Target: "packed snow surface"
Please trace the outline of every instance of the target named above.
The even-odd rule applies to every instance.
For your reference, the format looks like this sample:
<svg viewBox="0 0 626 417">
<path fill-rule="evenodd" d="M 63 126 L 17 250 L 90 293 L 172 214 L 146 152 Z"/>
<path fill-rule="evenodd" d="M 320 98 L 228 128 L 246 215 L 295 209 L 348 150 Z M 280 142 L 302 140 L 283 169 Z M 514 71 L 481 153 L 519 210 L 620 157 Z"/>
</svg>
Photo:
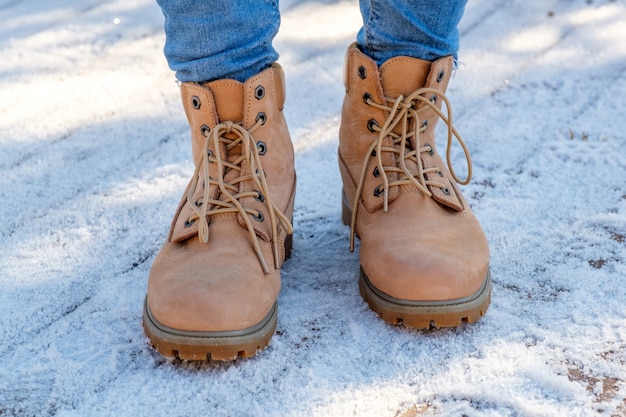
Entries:
<svg viewBox="0 0 626 417">
<path fill-rule="evenodd" d="M 227 363 L 192 363 L 164 359 L 151 348 L 140 325 L 149 267 L 166 236 L 172 215 L 193 170 L 187 126 L 174 77 L 163 57 L 163 16 L 153 0 L 0 0 L 0 416 L 369 416 L 382 417 L 449 416 L 624 416 L 626 410 L 626 4 L 620 0 L 470 0 L 461 27 L 460 64 L 448 90 L 456 126 L 471 150 L 475 179 L 462 190 L 485 230 L 490 246 L 494 288 L 491 306 L 482 321 L 455 329 L 418 331 L 388 326 L 369 310 L 358 293 L 358 254 L 348 252 L 349 231 L 340 221 L 341 184 L 336 157 L 338 126 L 343 95 L 342 70 L 344 53 L 361 24 L 357 1 L 284 0 L 281 30 L 275 43 L 287 76 L 287 117 L 295 147 L 298 178 L 293 256 L 284 267 L 278 327 L 269 348 L 254 358 Z M 463 154 L 457 146 L 451 154 L 458 171 L 463 168 Z"/>
</svg>

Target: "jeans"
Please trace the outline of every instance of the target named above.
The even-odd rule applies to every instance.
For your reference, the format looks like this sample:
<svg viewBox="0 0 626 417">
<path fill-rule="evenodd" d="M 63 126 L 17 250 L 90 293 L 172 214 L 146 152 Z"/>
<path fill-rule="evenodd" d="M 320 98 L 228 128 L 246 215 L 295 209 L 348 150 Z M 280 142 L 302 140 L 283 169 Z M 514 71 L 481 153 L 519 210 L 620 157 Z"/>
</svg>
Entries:
<svg viewBox="0 0 626 417">
<path fill-rule="evenodd" d="M 166 41 L 164 52 L 170 68 L 176 72 L 177 79 L 182 82 L 203 82 L 217 79 L 230 78 L 242 81 L 263 70 L 279 58 L 271 43 L 279 30 L 280 16 L 277 0 L 157 0 L 164 14 Z M 363 27 L 359 30 L 356 39 L 360 49 L 380 65 L 391 57 L 404 55 L 431 61 L 444 56 L 453 55 L 456 59 L 459 46 L 458 24 L 463 14 L 467 0 L 360 0 L 360 8 L 363 18 Z"/>
</svg>

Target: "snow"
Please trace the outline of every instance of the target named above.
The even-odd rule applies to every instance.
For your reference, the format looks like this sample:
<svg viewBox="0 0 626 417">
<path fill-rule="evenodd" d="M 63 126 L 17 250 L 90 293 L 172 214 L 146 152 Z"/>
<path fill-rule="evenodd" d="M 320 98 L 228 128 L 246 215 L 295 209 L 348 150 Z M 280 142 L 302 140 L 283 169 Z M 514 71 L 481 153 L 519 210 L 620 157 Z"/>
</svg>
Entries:
<svg viewBox="0 0 626 417">
<path fill-rule="evenodd" d="M 222 364 L 167 361 L 150 348 L 140 323 L 149 268 L 166 235 L 173 212 L 192 171 L 187 128 L 174 78 L 161 53 L 164 39 L 160 9 L 150 0 L 23 0 L 0 0 L 0 355 L 0 416 L 392 416 L 626 416 L 626 157 L 626 33 L 626 5 L 620 0 L 470 1 L 461 28 L 461 63 L 447 93 L 453 104 L 455 125 L 471 149 L 475 179 L 462 189 L 489 237 L 494 296 L 486 316 L 476 324 L 455 329 L 418 331 L 392 327 L 382 322 L 363 302 L 357 291 L 358 254 L 348 252 L 348 230 L 340 221 L 341 183 L 336 161 L 337 131 L 343 94 L 342 56 L 361 24 L 357 1 L 284 0 L 282 29 L 275 43 L 287 76 L 288 103 L 285 111 L 295 145 L 298 180 L 293 257 L 284 266 L 278 328 L 268 349 L 251 359 Z M 460 170 L 464 160 L 456 147 L 452 157 Z"/>
</svg>

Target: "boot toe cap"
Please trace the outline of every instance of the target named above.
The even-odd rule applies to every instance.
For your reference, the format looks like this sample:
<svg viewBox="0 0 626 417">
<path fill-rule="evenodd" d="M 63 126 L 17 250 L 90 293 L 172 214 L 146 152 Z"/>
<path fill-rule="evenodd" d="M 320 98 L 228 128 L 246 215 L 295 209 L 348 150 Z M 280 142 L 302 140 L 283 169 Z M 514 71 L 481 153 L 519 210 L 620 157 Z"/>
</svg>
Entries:
<svg viewBox="0 0 626 417">
<path fill-rule="evenodd" d="M 206 257 L 194 257 L 195 262 L 170 262 L 167 256 L 158 256 L 153 266 L 149 280 L 147 299 L 148 307 L 153 317 L 162 325 L 175 329 L 187 331 L 214 332 L 233 331 L 245 329 L 257 324 L 265 318 L 275 303 L 280 286 L 280 275 L 278 270 L 272 271 L 268 277 L 261 272 L 256 257 L 252 257 L 248 260 L 239 262 L 223 262 L 218 259 L 210 259 Z M 197 265 L 199 259 L 203 265 Z"/>
<path fill-rule="evenodd" d="M 371 284 L 380 291 L 395 299 L 411 301 L 443 301 L 458 300 L 470 297 L 480 291 L 488 274 L 488 258 L 472 251 L 462 251 L 435 249 L 425 247 L 412 249 L 406 245 L 402 245 L 405 250 L 377 251 L 372 258 L 367 256 L 367 250 L 361 249 L 362 259 L 362 267 Z"/>
</svg>

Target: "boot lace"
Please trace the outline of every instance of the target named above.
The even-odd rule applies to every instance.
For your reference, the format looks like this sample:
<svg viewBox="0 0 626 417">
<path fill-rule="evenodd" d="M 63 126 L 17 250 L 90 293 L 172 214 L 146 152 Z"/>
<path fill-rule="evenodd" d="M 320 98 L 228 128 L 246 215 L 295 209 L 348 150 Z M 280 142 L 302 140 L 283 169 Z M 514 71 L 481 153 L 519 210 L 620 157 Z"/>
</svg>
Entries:
<svg viewBox="0 0 626 417">
<path fill-rule="evenodd" d="M 249 130 L 231 121 L 221 122 L 210 133 L 208 129 L 203 132 L 205 139 L 202 151 L 202 160 L 196 166 L 187 197 L 187 203 L 194 211 L 188 222 L 199 220 L 198 237 L 201 242 L 207 243 L 209 239 L 209 220 L 212 215 L 231 213 L 239 213 L 243 219 L 250 236 L 251 241 L 265 274 L 269 274 L 270 270 L 262 253 L 258 237 L 248 215 L 262 218 L 262 213 L 242 205 L 240 199 L 248 197 L 261 198 L 258 191 L 239 192 L 239 184 L 246 181 L 253 181 L 255 190 L 260 190 L 263 202 L 266 206 L 271 224 L 271 238 L 275 267 L 279 269 L 278 224 L 290 235 L 294 231 L 289 220 L 272 202 L 262 166 L 258 149 L 251 133 L 263 123 L 259 120 Z M 237 147 L 241 148 L 241 155 L 230 162 L 227 158 L 230 151 Z M 217 163 L 217 178 L 212 178 L 209 173 L 209 164 Z M 198 201 L 193 201 L 193 197 L 199 185 L 203 187 L 203 195 Z M 216 200 L 210 196 L 211 184 L 219 188 L 219 196 Z M 240 172 L 237 177 L 226 182 L 225 175 L 234 170 Z M 243 172 L 242 166 L 249 166 L 248 175 Z"/>
<path fill-rule="evenodd" d="M 383 179 L 383 186 L 377 190 L 384 196 L 383 211 L 388 211 L 388 196 L 390 187 L 405 185 L 414 185 L 424 194 L 429 197 L 433 195 L 427 187 L 434 187 L 446 189 L 446 184 L 425 178 L 427 174 L 440 172 L 439 167 L 431 167 L 425 168 L 421 156 L 422 152 L 432 153 L 435 149 L 427 143 L 420 147 L 420 134 L 425 132 L 428 127 L 427 123 L 419 123 L 419 113 L 430 107 L 446 125 L 447 129 L 446 162 L 453 179 L 460 184 L 465 185 L 470 182 L 472 174 L 472 164 L 468 148 L 453 125 L 451 107 L 447 98 L 441 91 L 431 88 L 421 88 L 406 97 L 401 95 L 395 99 L 385 98 L 386 104 L 375 103 L 369 95 L 365 99 L 367 104 L 390 114 L 381 128 L 375 123 L 369 125 L 372 131 L 378 131 L 378 137 L 370 146 L 364 157 L 362 168 L 353 204 L 351 223 L 350 250 L 354 251 L 354 242 L 359 204 L 359 200 L 365 181 L 368 160 L 373 151 L 376 151 L 378 171 Z M 451 162 L 451 148 L 453 139 L 457 140 L 463 150 L 467 165 L 467 175 L 466 179 L 460 179 L 455 172 Z M 397 166 L 383 166 L 382 152 L 390 152 L 396 155 Z M 444 101 L 446 109 L 446 115 L 441 111 L 436 103 L 439 98 Z M 398 180 L 390 182 L 387 175 L 393 172 L 398 173 Z M 383 142 L 387 137 L 392 139 L 392 146 L 384 146 Z M 414 142 L 419 148 L 414 150 L 410 138 L 415 138 Z M 413 128 L 410 127 L 413 119 Z"/>
</svg>

